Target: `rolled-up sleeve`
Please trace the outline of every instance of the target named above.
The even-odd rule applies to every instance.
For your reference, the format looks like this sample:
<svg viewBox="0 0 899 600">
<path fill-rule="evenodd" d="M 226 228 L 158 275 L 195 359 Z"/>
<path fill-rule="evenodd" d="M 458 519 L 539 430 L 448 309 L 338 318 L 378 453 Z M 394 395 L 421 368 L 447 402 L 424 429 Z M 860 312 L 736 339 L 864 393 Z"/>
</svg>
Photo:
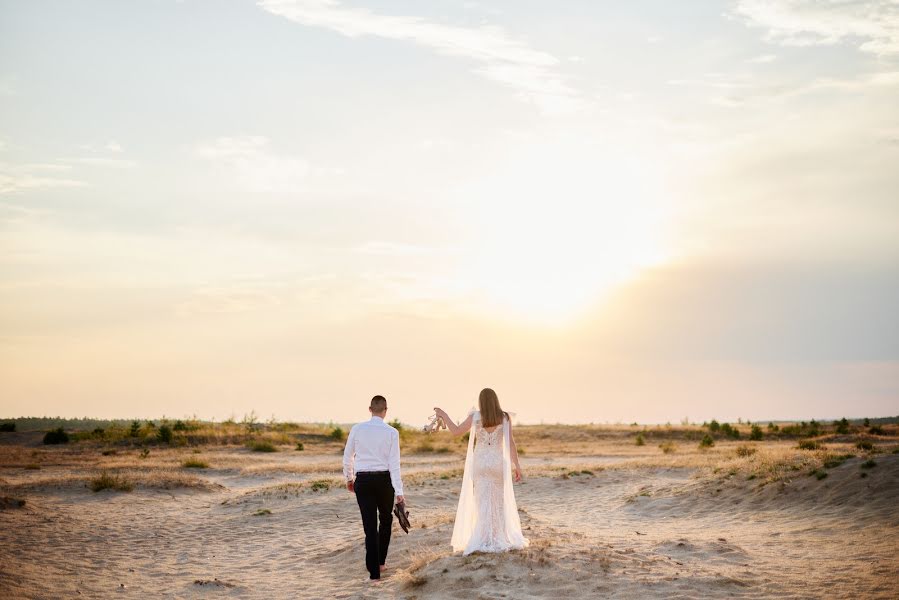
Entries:
<svg viewBox="0 0 899 600">
<path fill-rule="evenodd" d="M 354 479 L 354 467 L 355 445 L 355 427 L 350 430 L 344 452 L 343 463 L 343 470 L 346 481 L 350 481 Z"/>
<path fill-rule="evenodd" d="M 390 448 L 388 463 L 391 480 L 396 496 L 404 495 L 400 466 L 400 458 L 399 435 L 395 428 L 392 432 L 391 449 Z"/>
</svg>

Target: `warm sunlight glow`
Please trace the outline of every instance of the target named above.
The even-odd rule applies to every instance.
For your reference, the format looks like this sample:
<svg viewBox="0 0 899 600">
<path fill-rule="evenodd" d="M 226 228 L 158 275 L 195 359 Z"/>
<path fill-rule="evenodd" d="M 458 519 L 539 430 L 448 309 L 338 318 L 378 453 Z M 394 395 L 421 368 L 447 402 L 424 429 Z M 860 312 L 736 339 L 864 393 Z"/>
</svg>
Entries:
<svg viewBox="0 0 899 600">
<path fill-rule="evenodd" d="M 475 302 L 494 316 L 547 325 L 569 322 L 587 308 L 596 304 L 615 286 L 634 277 L 640 270 L 666 260 L 664 233 L 664 191 L 651 152 L 637 153 L 581 144 L 558 144 L 531 148 L 519 152 L 497 173 L 465 191 L 476 204 L 476 239 L 471 240 L 470 270 L 467 274 L 478 297 Z"/>
</svg>

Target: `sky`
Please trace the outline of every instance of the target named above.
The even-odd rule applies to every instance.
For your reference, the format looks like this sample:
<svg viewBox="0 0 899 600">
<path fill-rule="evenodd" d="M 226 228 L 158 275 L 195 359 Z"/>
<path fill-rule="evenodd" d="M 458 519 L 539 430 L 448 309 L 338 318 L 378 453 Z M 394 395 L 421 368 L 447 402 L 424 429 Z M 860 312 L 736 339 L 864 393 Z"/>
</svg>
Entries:
<svg viewBox="0 0 899 600">
<path fill-rule="evenodd" d="M 739 0 L 599 2 L 274 0 L 38 2 L 0 0 L 0 416 L 48 416 L 240 418 L 252 410 L 263 419 L 351 422 L 365 419 L 371 395 L 386 395 L 391 418 L 422 425 L 436 405 L 461 418 L 488 386 L 521 423 L 644 422 L 829 418 L 899 415 L 899 5 L 890 0 Z"/>
</svg>

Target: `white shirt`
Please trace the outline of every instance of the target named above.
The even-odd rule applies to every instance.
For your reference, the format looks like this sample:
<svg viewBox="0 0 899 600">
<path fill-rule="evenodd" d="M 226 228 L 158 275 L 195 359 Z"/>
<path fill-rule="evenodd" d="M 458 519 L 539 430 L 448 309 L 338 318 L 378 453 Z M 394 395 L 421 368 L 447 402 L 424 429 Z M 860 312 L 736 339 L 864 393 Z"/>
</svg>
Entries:
<svg viewBox="0 0 899 600">
<path fill-rule="evenodd" d="M 369 421 L 356 424 L 350 431 L 344 453 L 343 468 L 347 481 L 353 480 L 356 472 L 375 471 L 389 471 L 396 496 L 403 495 L 403 489 L 400 468 L 399 434 L 397 430 L 384 422 L 381 417 L 373 416 Z"/>
</svg>

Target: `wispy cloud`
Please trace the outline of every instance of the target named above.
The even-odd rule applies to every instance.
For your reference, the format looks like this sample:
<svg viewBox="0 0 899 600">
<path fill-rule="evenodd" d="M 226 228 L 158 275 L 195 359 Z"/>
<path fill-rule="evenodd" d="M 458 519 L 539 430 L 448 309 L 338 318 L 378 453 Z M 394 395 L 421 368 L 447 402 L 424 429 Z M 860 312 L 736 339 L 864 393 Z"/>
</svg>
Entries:
<svg viewBox="0 0 899 600">
<path fill-rule="evenodd" d="M 47 171 L 65 171 L 70 169 L 69 165 L 33 163 L 17 165 L 0 163 L 0 195 L 19 193 L 40 188 L 79 187 L 86 186 L 86 182 L 80 180 L 53 176 L 46 174 Z"/>
<path fill-rule="evenodd" d="M 759 64 L 770 63 L 775 61 L 777 57 L 773 54 L 767 54 L 763 55 L 760 55 L 746 60 L 747 63 L 755 64 Z"/>
<path fill-rule="evenodd" d="M 551 54 L 531 48 L 525 43 L 511 37 L 501 28 L 494 26 L 466 27 L 432 22 L 420 17 L 376 14 L 367 9 L 345 7 L 337 0 L 260 0 L 259 5 L 267 11 L 303 25 L 330 29 L 348 37 L 357 37 L 366 35 L 411 42 L 442 54 L 470 59 L 476 63 L 474 72 L 490 80 L 504 84 L 518 91 L 522 97 L 534 103 L 546 113 L 563 113 L 575 110 L 582 102 L 578 95 L 554 69 L 561 61 Z"/>
<path fill-rule="evenodd" d="M 194 152 L 197 157 L 224 165 L 236 174 L 239 183 L 245 190 L 253 192 L 295 192 L 310 171 L 308 162 L 302 158 L 297 156 L 275 154 L 270 150 L 268 138 L 261 136 L 239 136 L 237 137 L 220 137 L 213 140 L 200 143 L 195 146 Z"/>
<path fill-rule="evenodd" d="M 857 43 L 860 50 L 880 55 L 899 55 L 899 4 L 894 0 L 850 0 L 836 1 L 806 0 L 738 0 L 734 11 L 753 24 L 768 28 L 768 40 L 788 45 L 803 46 L 840 43 L 844 42 Z"/>
</svg>

